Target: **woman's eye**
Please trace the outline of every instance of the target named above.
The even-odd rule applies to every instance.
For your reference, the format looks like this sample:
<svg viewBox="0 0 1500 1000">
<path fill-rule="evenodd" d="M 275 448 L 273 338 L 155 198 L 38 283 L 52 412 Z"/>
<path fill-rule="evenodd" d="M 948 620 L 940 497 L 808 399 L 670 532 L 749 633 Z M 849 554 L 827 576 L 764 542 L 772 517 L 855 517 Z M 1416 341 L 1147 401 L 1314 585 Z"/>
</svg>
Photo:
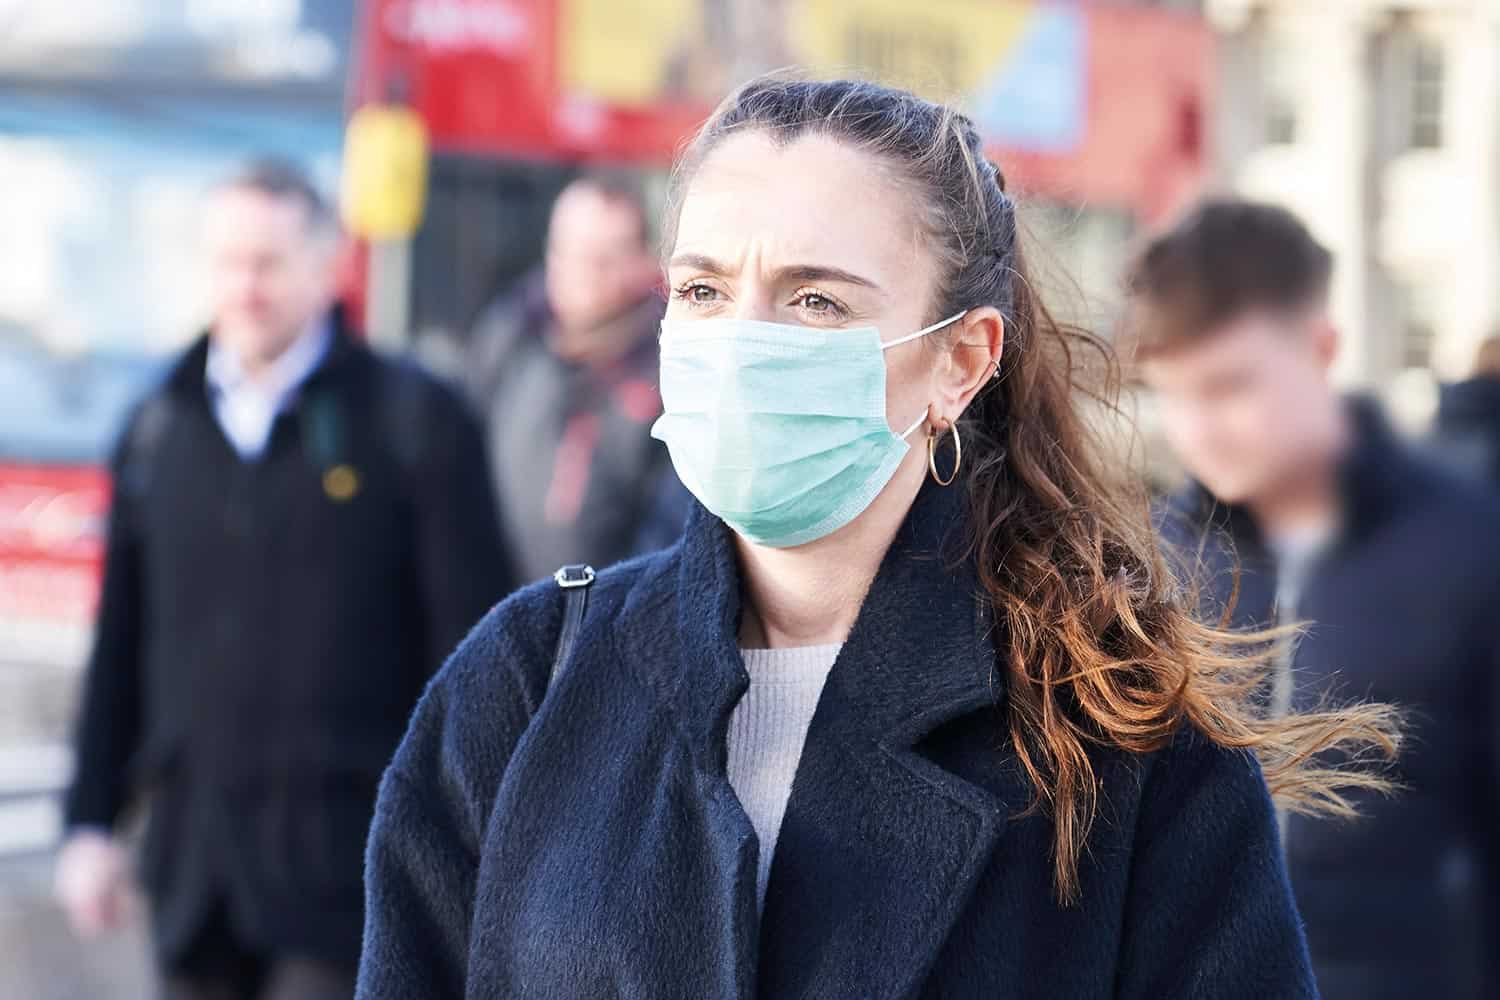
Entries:
<svg viewBox="0 0 1500 1000">
<path fill-rule="evenodd" d="M 841 304 L 830 297 L 814 291 L 806 291 L 798 293 L 794 300 L 795 304 L 807 312 L 815 315 L 826 316 L 835 316 L 842 315 L 845 311 Z"/>
<path fill-rule="evenodd" d="M 712 302 L 717 298 L 717 291 L 708 285 L 697 283 L 691 283 L 679 287 L 676 291 L 677 297 L 693 304 L 704 304 Z"/>
</svg>

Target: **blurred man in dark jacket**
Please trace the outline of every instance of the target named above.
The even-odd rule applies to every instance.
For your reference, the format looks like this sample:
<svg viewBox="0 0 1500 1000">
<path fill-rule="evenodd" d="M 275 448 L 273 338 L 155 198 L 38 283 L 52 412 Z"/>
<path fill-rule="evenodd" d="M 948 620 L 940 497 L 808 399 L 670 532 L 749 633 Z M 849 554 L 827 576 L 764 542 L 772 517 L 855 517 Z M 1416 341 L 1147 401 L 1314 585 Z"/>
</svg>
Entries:
<svg viewBox="0 0 1500 1000">
<path fill-rule="evenodd" d="M 1442 388 L 1435 428 L 1435 440 L 1442 452 L 1463 467 L 1478 474 L 1494 485 L 1500 486 L 1500 334 L 1483 341 L 1477 352 L 1472 377 Z"/>
<path fill-rule="evenodd" d="M 134 799 L 152 792 L 141 872 L 151 902 L 166 997 L 349 998 L 362 929 L 362 855 L 377 784 L 426 680 L 463 635 L 513 583 L 501 549 L 479 434 L 457 398 L 418 371 L 379 359 L 354 336 L 332 303 L 336 226 L 316 190 L 289 165 L 266 163 L 251 167 L 212 194 L 205 220 L 215 308 L 213 325 L 132 417 L 113 463 L 115 487 L 97 632 L 78 728 L 76 775 L 65 804 L 69 835 L 58 866 L 58 894 L 80 933 L 95 934 L 120 921 L 126 863 L 111 830 Z"/>
<path fill-rule="evenodd" d="M 686 493 L 672 474 L 665 448 L 648 434 L 659 412 L 657 335 L 664 310 L 660 265 L 650 247 L 641 192 L 625 178 L 602 173 L 577 180 L 562 192 L 552 212 L 544 268 L 522 280 L 513 292 L 482 315 L 476 327 L 467 373 L 469 391 L 487 426 L 489 455 L 504 519 L 505 537 L 526 578 L 541 577 L 568 563 L 589 562 L 599 567 L 676 538 L 687 510 Z"/>
<path fill-rule="evenodd" d="M 1270 206 L 1210 201 L 1145 249 L 1131 273 L 1133 340 L 1141 374 L 1160 402 L 1167 436 L 1196 481 L 1170 500 L 1161 525 L 1175 555 L 1208 583 L 1211 613 L 1222 611 L 1238 581 L 1232 621 L 1242 626 L 1309 621 L 1306 638 L 1278 650 L 1268 698 L 1272 713 L 1327 694 L 1392 702 L 1410 712 L 1412 737 L 1397 766 L 1406 790 L 1393 798 L 1357 801 L 1366 818 L 1350 825 L 1285 818 L 1285 851 L 1323 996 L 1335 1000 L 1494 997 L 1500 893 L 1500 717 L 1500 510 L 1486 492 L 1419 459 L 1390 431 L 1374 406 L 1340 400 L 1328 379 L 1338 340 L 1326 308 L 1332 258 L 1290 214 Z"/>
</svg>

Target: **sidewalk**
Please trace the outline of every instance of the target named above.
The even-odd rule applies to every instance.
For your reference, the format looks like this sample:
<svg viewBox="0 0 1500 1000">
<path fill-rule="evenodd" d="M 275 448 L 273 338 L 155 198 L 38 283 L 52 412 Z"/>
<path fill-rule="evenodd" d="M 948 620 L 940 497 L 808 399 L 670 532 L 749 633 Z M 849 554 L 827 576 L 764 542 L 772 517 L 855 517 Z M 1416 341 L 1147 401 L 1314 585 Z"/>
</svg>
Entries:
<svg viewBox="0 0 1500 1000">
<path fill-rule="evenodd" d="M 74 935 L 50 894 L 56 847 L 62 832 L 60 799 L 72 767 L 68 740 L 80 676 L 78 670 L 9 654 L 7 640 L 15 638 L 0 621 L 0 1000 L 156 1000 L 147 922 L 143 912 L 131 926 L 101 940 L 85 943 Z"/>
<path fill-rule="evenodd" d="M 86 945 L 75 937 L 49 896 L 53 859 L 50 853 L 35 852 L 21 855 L 0 855 L 0 996 L 9 1000 L 150 1000 L 152 990 L 146 928 L 141 922 L 122 932 Z"/>
<path fill-rule="evenodd" d="M 144 921 L 104 940 L 86 944 L 76 938 L 50 897 L 55 845 L 60 832 L 58 796 L 70 766 L 65 743 L 77 677 L 74 671 L 7 661 L 0 662 L 0 1000 L 150 1000 L 154 994 Z"/>
</svg>

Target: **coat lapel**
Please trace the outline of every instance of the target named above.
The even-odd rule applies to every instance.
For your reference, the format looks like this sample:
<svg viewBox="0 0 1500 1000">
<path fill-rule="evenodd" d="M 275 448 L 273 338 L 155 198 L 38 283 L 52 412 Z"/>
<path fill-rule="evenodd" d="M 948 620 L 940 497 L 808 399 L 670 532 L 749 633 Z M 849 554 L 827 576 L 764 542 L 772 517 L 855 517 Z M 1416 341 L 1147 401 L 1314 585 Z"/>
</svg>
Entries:
<svg viewBox="0 0 1500 1000">
<path fill-rule="evenodd" d="M 845 996 L 885 1000 L 915 996 L 995 850 L 1007 817 L 1026 806 L 1026 788 L 1019 780 L 1000 797 L 938 766 L 918 751 L 921 739 L 951 720 L 990 709 L 994 714 L 997 748 L 1001 740 L 1001 681 L 997 674 L 991 620 L 971 560 L 956 560 L 946 547 L 963 521 L 963 505 L 957 494 L 927 487 L 885 560 L 829 679 L 809 731 L 777 845 L 761 923 L 758 995 L 775 998 Z"/>
<path fill-rule="evenodd" d="M 697 791 L 703 803 L 702 843 L 681 849 L 703 851 L 714 874 L 712 884 L 700 888 L 713 915 L 700 920 L 696 931 L 727 943 L 734 957 L 724 971 L 728 980 L 696 994 L 750 1000 L 756 979 L 756 859 L 754 830 L 727 779 L 727 732 L 730 715 L 750 684 L 736 643 L 740 608 L 740 583 L 729 529 L 696 504 L 682 541 L 677 588 L 677 630 L 668 640 L 675 645 L 675 655 L 662 660 L 675 663 L 675 669 L 659 674 L 663 701 L 669 704 L 692 758 Z M 710 943 L 700 939 L 680 945 L 702 953 Z"/>
</svg>

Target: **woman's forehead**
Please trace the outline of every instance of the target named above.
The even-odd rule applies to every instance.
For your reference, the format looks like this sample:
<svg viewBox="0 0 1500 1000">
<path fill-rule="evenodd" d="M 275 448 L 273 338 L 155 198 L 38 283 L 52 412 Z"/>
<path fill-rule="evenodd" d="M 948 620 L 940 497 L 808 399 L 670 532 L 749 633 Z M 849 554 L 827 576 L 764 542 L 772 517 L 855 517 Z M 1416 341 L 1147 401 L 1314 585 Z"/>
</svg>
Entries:
<svg viewBox="0 0 1500 1000">
<path fill-rule="evenodd" d="M 751 133 L 724 140 L 702 163 L 690 181 L 683 200 L 673 254 L 700 254 L 737 267 L 752 259 L 767 269 L 791 265 L 831 266 L 859 274 L 892 291 L 911 282 L 918 260 L 918 232 L 909 190 L 905 192 L 893 169 L 871 154 L 823 136 L 807 136 L 778 147 L 763 134 Z"/>
</svg>

